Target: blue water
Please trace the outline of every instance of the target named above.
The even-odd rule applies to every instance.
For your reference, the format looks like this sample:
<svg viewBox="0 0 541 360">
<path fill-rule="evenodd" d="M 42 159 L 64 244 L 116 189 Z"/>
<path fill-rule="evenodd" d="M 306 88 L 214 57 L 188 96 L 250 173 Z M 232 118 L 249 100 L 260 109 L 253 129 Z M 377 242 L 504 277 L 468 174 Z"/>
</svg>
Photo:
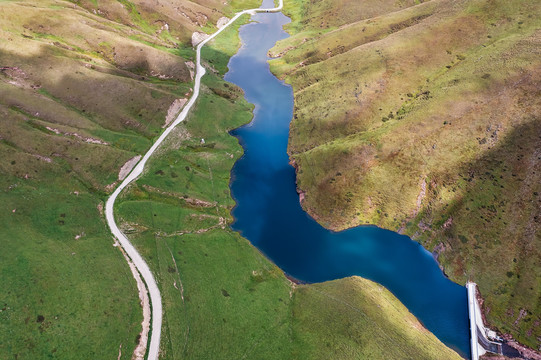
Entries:
<svg viewBox="0 0 541 360">
<path fill-rule="evenodd" d="M 452 282 L 446 278 L 429 252 L 408 237 L 372 226 L 363 226 L 340 232 L 332 232 L 322 227 L 304 212 L 300 206 L 295 183 L 295 170 L 288 164 L 287 146 L 289 127 L 293 109 L 293 96 L 291 87 L 278 80 L 270 73 L 266 53 L 279 40 L 288 36 L 281 28 L 289 19 L 282 14 L 263 13 L 252 17 L 255 22 L 242 26 L 239 32 L 244 45 L 230 61 L 226 80 L 235 83 L 244 89 L 247 100 L 255 105 L 254 118 L 251 123 L 233 131 L 245 149 L 245 154 L 235 165 L 232 171 L 231 189 L 238 206 L 232 211 L 235 218 L 233 228 L 241 233 L 285 272 L 295 278 L 305 282 L 319 282 L 356 275 L 376 281 L 388 289 L 431 331 L 442 341 L 459 352 L 462 356 L 469 357 L 469 329 L 466 288 Z M 263 7 L 272 7 L 272 0 L 264 0 Z"/>
</svg>

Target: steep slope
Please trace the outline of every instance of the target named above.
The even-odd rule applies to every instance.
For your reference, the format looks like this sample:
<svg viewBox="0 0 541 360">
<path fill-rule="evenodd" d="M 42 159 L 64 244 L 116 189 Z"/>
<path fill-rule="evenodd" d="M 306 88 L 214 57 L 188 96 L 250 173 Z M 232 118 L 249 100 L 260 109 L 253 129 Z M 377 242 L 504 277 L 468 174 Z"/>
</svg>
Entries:
<svg viewBox="0 0 541 360">
<path fill-rule="evenodd" d="M 188 43 L 177 42 L 168 31 L 155 24 L 149 27 L 144 18 L 135 23 L 105 16 L 101 13 L 64 1 L 4 1 L 0 3 L 0 161 L 0 198 L 3 205 L 0 220 L 2 250 L 0 254 L 0 358 L 38 359 L 52 357 L 80 359 L 82 355 L 93 358 L 131 358 L 141 330 L 142 315 L 134 280 L 123 256 L 113 245 L 112 237 L 103 219 L 103 201 L 122 175 L 118 172 L 128 160 L 146 151 L 153 139 L 180 109 L 184 100 L 190 93 L 191 79 L 189 59 L 194 55 Z M 132 16 L 139 6 L 110 1 L 100 3 L 111 7 L 130 8 Z M 223 5 L 213 9 L 205 8 L 207 15 L 222 16 Z"/>
<path fill-rule="evenodd" d="M 322 21 L 303 9 L 311 7 L 308 2 L 300 1 L 286 9 L 293 16 L 292 37 L 281 42 L 272 50 L 272 55 L 283 55 L 272 62 L 273 70 L 293 85 L 295 96 L 295 115 L 291 126 L 289 152 L 297 170 L 299 191 L 304 194 L 303 207 L 322 224 L 334 230 L 362 224 L 373 224 L 407 233 L 439 256 L 439 260 L 451 278 L 461 284 L 470 279 L 476 281 L 486 299 L 485 308 L 490 324 L 535 349 L 541 345 L 541 285 L 540 186 L 541 110 L 541 60 L 540 4 L 536 1 L 435 0 L 422 3 L 394 2 L 373 15 L 371 11 L 380 2 L 370 1 L 355 4 L 329 0 L 319 4 L 335 10 L 320 15 L 328 20 Z M 349 13 L 351 17 L 340 18 L 340 13 Z"/>
<path fill-rule="evenodd" d="M 252 106 L 242 99 L 242 92 L 234 85 L 225 83 L 217 75 L 209 74 L 204 77 L 198 106 L 186 121 L 179 125 L 173 136 L 166 140 L 158 155 L 150 159 L 147 172 L 119 199 L 118 216 L 120 225 L 148 260 L 161 288 L 165 312 L 161 357 L 165 359 L 234 359 L 238 358 L 287 359 L 369 358 L 376 359 L 460 359 L 458 355 L 439 341 L 386 289 L 368 280 L 352 278 L 314 285 L 297 285 L 288 280 L 284 274 L 247 241 L 229 227 L 232 222 L 231 210 L 235 204 L 230 194 L 229 184 L 231 167 L 242 154 L 242 148 L 228 131 L 250 121 Z M 228 31 L 204 53 L 204 57 L 222 51 L 230 55 L 236 50 L 224 45 L 235 38 L 235 33 Z"/>
<path fill-rule="evenodd" d="M 0 174 L 1 227 L 0 278 L 0 358 L 39 359 L 132 358 L 133 350 L 140 340 L 142 314 L 133 278 L 103 219 L 103 202 L 134 163 L 130 160 L 145 152 L 166 123 L 174 117 L 191 91 L 191 31 L 215 29 L 215 20 L 239 7 L 254 7 L 254 3 L 192 2 L 145 2 L 111 1 L 73 2 L 44 0 L 36 1 L 3 1 L 0 7 L 0 61 Z M 357 278 L 310 286 L 296 286 L 242 237 L 230 230 L 232 200 L 228 190 L 231 165 L 242 153 L 237 141 L 226 131 L 250 120 L 251 110 L 239 89 L 219 79 L 238 44 L 234 28 L 204 53 L 209 71 L 196 111 L 149 163 L 149 170 L 124 194 L 116 212 L 126 234 L 132 239 L 155 273 L 164 298 L 164 323 L 161 358 L 319 358 L 330 355 L 372 354 L 371 358 L 455 359 L 459 356 L 436 339 L 387 291 L 374 283 Z M 330 325 L 314 332 L 313 322 Z M 323 343 L 329 330 L 335 337 Z"/>
<path fill-rule="evenodd" d="M 235 0 L 231 1 L 211 0 L 185 1 L 175 1 L 157 0 L 153 1 L 137 0 L 121 0 L 117 1 L 101 0 L 69 0 L 93 13 L 110 20 L 126 25 L 131 28 L 137 28 L 148 33 L 154 33 L 164 40 L 174 44 L 180 43 L 185 46 L 190 43 L 193 32 L 210 32 L 217 29 L 218 20 L 222 17 L 230 17 L 240 10 L 257 7 L 260 2 L 252 0 Z"/>
</svg>

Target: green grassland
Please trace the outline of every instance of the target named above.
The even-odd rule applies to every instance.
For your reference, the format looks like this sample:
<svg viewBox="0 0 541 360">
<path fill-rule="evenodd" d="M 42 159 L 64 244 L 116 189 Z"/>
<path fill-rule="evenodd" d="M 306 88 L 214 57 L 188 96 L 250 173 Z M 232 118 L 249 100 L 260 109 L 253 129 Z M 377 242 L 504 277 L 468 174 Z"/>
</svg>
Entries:
<svg viewBox="0 0 541 360">
<path fill-rule="evenodd" d="M 210 72 L 204 78 L 200 96 L 194 112 L 165 141 L 157 156 L 151 158 L 143 176 L 120 196 L 116 212 L 121 227 L 148 261 L 161 287 L 165 313 L 161 350 L 163 359 L 231 359 L 235 358 L 288 359 L 368 358 L 375 359 L 451 359 L 459 357 L 428 332 L 389 291 L 371 281 L 355 278 L 314 285 L 295 285 L 275 266 L 247 241 L 229 227 L 233 219 L 230 213 L 234 205 L 229 188 L 231 166 L 242 154 L 242 148 L 229 131 L 250 121 L 252 106 L 243 99 L 240 89 Z M 236 46 L 224 48 L 224 42 L 238 43 L 234 28 L 204 52 L 212 56 L 216 69 L 224 68 L 223 62 L 236 51 Z"/>
<path fill-rule="evenodd" d="M 434 346 L 432 338 L 427 336 L 428 332 L 418 321 L 393 295 L 380 285 L 359 277 L 352 277 L 324 283 L 302 286 L 296 289 L 292 302 L 292 327 L 296 343 L 294 350 L 295 358 L 302 359 L 442 359 L 455 359 L 457 355 L 443 346 Z"/>
<path fill-rule="evenodd" d="M 142 313 L 135 282 L 121 252 L 116 248 L 103 216 L 104 201 L 118 183 L 118 171 L 126 161 L 146 151 L 162 129 L 169 105 L 190 95 L 192 83 L 188 61 L 195 57 L 188 40 L 193 30 L 212 31 L 219 16 L 230 16 L 237 9 L 257 6 L 253 1 L 209 1 L 169 3 L 161 0 L 152 5 L 139 1 L 42 1 L 0 1 L 0 200 L 3 204 L 0 219 L 0 359 L 91 359 L 131 358 L 141 330 Z M 152 159 L 141 179 L 124 193 L 115 211 L 120 224 L 154 270 L 162 293 L 165 308 L 161 358 L 277 358 L 328 358 L 330 354 L 349 358 L 371 353 L 371 358 L 451 359 L 459 357 L 426 331 L 388 291 L 369 281 L 356 278 L 314 286 L 296 286 L 282 272 L 238 234 L 230 230 L 232 201 L 229 191 L 230 169 L 243 150 L 226 131 L 250 121 L 252 106 L 244 101 L 241 90 L 220 80 L 228 59 L 237 49 L 236 27 L 229 29 L 204 54 L 207 66 L 217 71 L 205 77 L 201 96 L 191 117 L 175 131 Z M 321 331 L 314 331 L 313 322 L 330 324 Z"/>
<path fill-rule="evenodd" d="M 127 160 L 146 151 L 162 129 L 168 109 L 175 100 L 190 96 L 192 82 L 186 61 L 194 57 L 193 49 L 166 31 L 157 32 L 161 26 L 141 18 L 136 24 L 121 16 L 112 16 L 99 8 L 130 9 L 132 16 L 140 5 L 110 1 L 92 2 L 98 7 L 85 9 L 85 2 L 43 1 L 0 1 L 0 167 L 0 200 L 3 204 L 0 219 L 0 359 L 82 358 L 105 359 L 114 358 L 131 359 L 141 329 L 142 313 L 135 282 L 122 254 L 113 244 L 113 239 L 103 217 L 104 200 L 118 183 L 119 170 Z M 211 9 L 202 5 L 198 13 L 216 16 L 229 15 L 232 10 L 217 2 Z M 170 27 L 191 34 L 189 30 L 169 19 Z M 234 3 L 241 8 L 250 4 Z"/>
<path fill-rule="evenodd" d="M 369 1 L 355 4 L 330 0 L 321 2 L 316 9 L 333 8 L 333 12 L 315 12 L 309 2 L 300 0 L 286 4 L 285 12 L 294 20 L 288 27 L 293 36 L 280 42 L 270 53 L 280 57 L 271 62 L 272 70 L 293 85 L 295 100 L 294 120 L 291 125 L 289 151 L 297 169 L 299 191 L 305 193 L 303 207 L 323 225 L 336 230 L 363 224 L 373 224 L 406 233 L 437 254 L 447 274 L 457 283 L 476 280 L 485 299 L 485 311 L 490 325 L 535 349 L 541 345 L 541 232 L 541 153 L 541 105 L 540 98 L 541 62 L 540 3 L 536 1 L 493 1 L 475 0 L 384 3 Z M 376 5 L 380 12 L 372 13 Z"/>
<path fill-rule="evenodd" d="M 117 358 L 121 346 L 123 359 L 130 359 L 137 341 L 136 337 L 141 329 L 142 313 L 132 275 L 121 253 L 114 247 L 109 231 L 98 210 L 99 198 L 74 177 L 67 176 L 68 167 L 63 165 L 43 166 L 38 159 L 1 144 L 2 157 L 10 161 L 1 165 L 1 188 L 2 214 L 0 221 L 2 232 L 0 265 L 0 357 L 4 359 L 43 359 L 47 358 L 78 359 L 84 354 L 91 358 Z M 32 171 L 32 179 L 26 179 L 9 174 L 8 166 L 17 167 L 24 166 L 24 171 Z"/>
</svg>

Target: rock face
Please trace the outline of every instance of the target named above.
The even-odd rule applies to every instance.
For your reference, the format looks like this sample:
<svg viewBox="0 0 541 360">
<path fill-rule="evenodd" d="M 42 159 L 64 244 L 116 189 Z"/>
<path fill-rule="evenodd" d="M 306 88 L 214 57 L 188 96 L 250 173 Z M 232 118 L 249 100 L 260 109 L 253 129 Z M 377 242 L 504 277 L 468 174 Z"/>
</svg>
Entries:
<svg viewBox="0 0 541 360">
<path fill-rule="evenodd" d="M 141 159 L 141 155 L 137 155 L 126 162 L 122 167 L 119 172 L 118 176 L 118 180 L 122 181 L 129 174 L 133 168 L 139 161 Z"/>
<path fill-rule="evenodd" d="M 165 122 L 165 124 L 161 127 L 163 128 L 167 127 L 175 118 L 185 104 L 186 104 L 187 100 L 186 98 L 182 98 L 180 99 L 176 99 L 170 107 L 169 107 Z"/>
<path fill-rule="evenodd" d="M 194 75 L 195 65 L 192 61 L 189 61 L 185 62 L 185 64 L 188 68 L 190 73 L 190 77 L 192 81 L 194 79 Z"/>
<path fill-rule="evenodd" d="M 217 24 L 218 29 L 220 29 L 228 23 L 230 19 L 227 17 L 220 17 L 222 18 L 218 19 Z"/>
<path fill-rule="evenodd" d="M 192 46 L 196 46 L 201 42 L 207 38 L 209 37 L 209 35 L 201 32 L 194 32 L 192 35 Z"/>
</svg>

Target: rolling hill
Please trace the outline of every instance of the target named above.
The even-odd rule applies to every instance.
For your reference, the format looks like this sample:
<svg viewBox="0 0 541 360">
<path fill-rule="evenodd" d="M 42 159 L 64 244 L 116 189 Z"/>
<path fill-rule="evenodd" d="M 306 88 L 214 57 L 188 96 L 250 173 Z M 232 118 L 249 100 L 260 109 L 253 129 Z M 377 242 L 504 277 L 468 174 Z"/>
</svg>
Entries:
<svg viewBox="0 0 541 360">
<path fill-rule="evenodd" d="M 295 110 L 290 132 L 289 153 L 296 168 L 298 190 L 303 196 L 303 208 L 324 226 L 337 230 L 364 224 L 373 224 L 407 234 L 433 252 L 450 278 L 463 285 L 468 279 L 477 282 L 485 300 L 484 309 L 490 325 L 535 349 L 541 347 L 541 284 L 541 194 L 541 58 L 540 5 L 538 1 L 439 0 L 427 1 L 345 1 L 331 0 L 316 2 L 299 0 L 287 4 L 285 11 L 293 20 L 288 29 L 292 36 L 278 43 L 272 51 L 272 70 L 294 86 Z"/>
</svg>

